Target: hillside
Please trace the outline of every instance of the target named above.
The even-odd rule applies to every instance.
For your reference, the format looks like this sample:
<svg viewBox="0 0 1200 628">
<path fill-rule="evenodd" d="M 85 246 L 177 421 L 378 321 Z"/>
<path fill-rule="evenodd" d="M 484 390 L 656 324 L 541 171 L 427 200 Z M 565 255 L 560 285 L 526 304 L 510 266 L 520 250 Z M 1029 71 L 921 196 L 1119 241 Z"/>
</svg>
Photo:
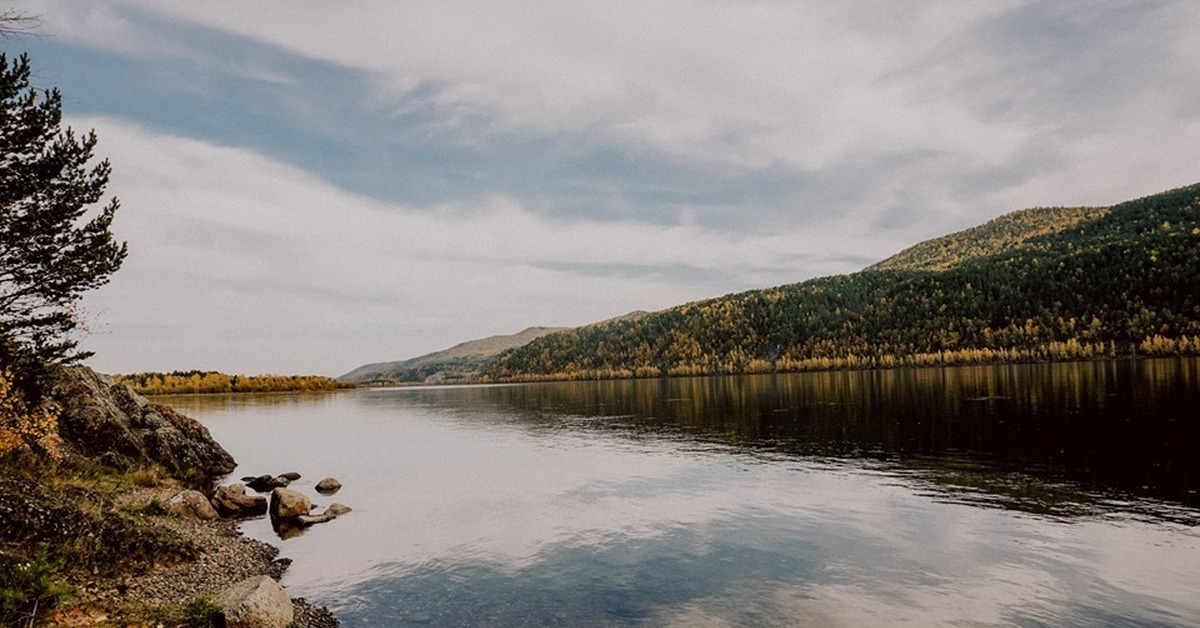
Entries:
<svg viewBox="0 0 1200 628">
<path fill-rule="evenodd" d="M 441 373 L 443 378 L 458 379 L 477 372 L 485 363 L 506 350 L 522 346 L 540 337 L 565 328 L 539 327 L 530 327 L 515 334 L 494 336 L 463 342 L 447 349 L 400 361 L 373 363 L 359 367 L 339 377 L 340 381 L 359 383 L 377 381 L 422 382 Z"/>
<path fill-rule="evenodd" d="M 483 372 L 492 381 L 531 379 L 617 377 L 754 372 L 1079 358 L 1102 355 L 1200 353 L 1200 184 L 1196 184 L 1105 208 L 1039 209 L 1014 212 L 979 227 L 922 243 L 863 271 L 687 304 L 628 320 L 612 321 L 555 333 L 502 353 Z"/>
<path fill-rule="evenodd" d="M 1013 211 L 980 226 L 917 244 L 868 268 L 868 270 L 945 270 L 967 260 L 997 254 L 1018 247 L 1039 236 L 1061 232 L 1082 222 L 1093 220 L 1108 213 L 1108 208 L 1079 207 L 1075 208 L 1036 208 Z"/>
</svg>

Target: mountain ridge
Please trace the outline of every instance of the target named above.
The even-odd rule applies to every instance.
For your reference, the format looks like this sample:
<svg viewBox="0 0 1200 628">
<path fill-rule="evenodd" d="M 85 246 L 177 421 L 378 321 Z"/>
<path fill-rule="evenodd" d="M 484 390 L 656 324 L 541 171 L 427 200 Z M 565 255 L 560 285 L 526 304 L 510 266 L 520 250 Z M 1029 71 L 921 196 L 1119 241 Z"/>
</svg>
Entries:
<svg viewBox="0 0 1200 628">
<path fill-rule="evenodd" d="M 525 344 L 543 335 L 568 328 L 556 327 L 530 326 L 514 334 L 497 335 L 461 342 L 448 348 L 404 360 L 368 363 L 338 377 L 339 381 L 363 383 L 373 381 L 393 381 L 410 382 L 423 381 L 440 373 L 445 377 L 449 370 L 451 378 L 464 377 L 484 362 L 507 349 Z"/>
<path fill-rule="evenodd" d="M 922 242 L 861 271 L 693 302 L 630 319 L 563 330 L 502 353 L 483 370 L 485 381 L 663 376 L 1065 359 L 1123 355 L 1200 353 L 1200 183 L 1101 208 L 1045 208 L 1013 211 L 980 226 Z"/>
</svg>

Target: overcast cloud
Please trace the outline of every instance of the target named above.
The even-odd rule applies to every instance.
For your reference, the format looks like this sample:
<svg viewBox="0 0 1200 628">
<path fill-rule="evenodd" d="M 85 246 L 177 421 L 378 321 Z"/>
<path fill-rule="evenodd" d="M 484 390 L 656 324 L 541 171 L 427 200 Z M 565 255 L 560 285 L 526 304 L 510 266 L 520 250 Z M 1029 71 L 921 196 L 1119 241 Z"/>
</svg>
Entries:
<svg viewBox="0 0 1200 628">
<path fill-rule="evenodd" d="M 575 325 L 712 296 L 859 269 L 920 240 L 981 223 L 1009 210 L 1031 206 L 1108 204 L 1200 180 L 1200 4 L 1190 0 L 1084 1 L 606 2 L 407 2 L 373 1 L 265 3 L 42 0 L 12 3 L 14 10 L 41 15 L 41 35 L 0 41 L 6 52 L 30 51 L 39 83 L 62 89 L 71 126 L 98 131 L 99 153 L 114 162 L 111 191 L 124 204 L 114 227 L 131 254 L 110 285 L 90 295 L 92 366 L 108 372 L 197 368 L 228 371 L 340 374 L 364 363 L 413 357 L 465 340 L 539 325 Z"/>
</svg>

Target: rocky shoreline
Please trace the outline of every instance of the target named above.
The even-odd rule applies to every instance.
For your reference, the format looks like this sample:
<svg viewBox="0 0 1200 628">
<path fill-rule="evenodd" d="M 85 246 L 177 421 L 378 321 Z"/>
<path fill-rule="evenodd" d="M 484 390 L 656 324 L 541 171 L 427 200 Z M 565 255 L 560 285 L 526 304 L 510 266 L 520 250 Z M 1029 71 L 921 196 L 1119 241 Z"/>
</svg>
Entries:
<svg viewBox="0 0 1200 628">
<path fill-rule="evenodd" d="M 28 598 L 23 610 L 5 610 L 3 617 L 21 617 L 20 625 L 154 627 L 227 625 L 322 628 L 340 625 L 329 610 L 289 596 L 277 583 L 290 563 L 273 545 L 244 537 L 238 530 L 238 521 L 257 512 L 218 515 L 214 500 L 214 481 L 231 473 L 237 464 L 199 422 L 139 396 L 126 386 L 83 367 L 68 367 L 58 374 L 53 397 L 62 409 L 55 432 L 24 451 L 0 459 L 0 589 L 10 593 L 32 564 L 46 571 L 45 585 L 25 581 L 26 592 L 39 589 L 37 598 Z M 243 607 L 229 597 L 253 579 L 257 590 L 267 590 L 280 610 L 275 619 L 237 622 Z M 350 510 L 331 512 L 333 506 L 321 515 L 292 516 L 296 526 L 324 522 Z"/>
<path fill-rule="evenodd" d="M 123 608 L 137 607 L 146 608 L 183 607 L 197 600 L 215 600 L 220 592 L 245 579 L 263 575 L 279 580 L 290 563 L 290 559 L 280 558 L 278 548 L 263 542 L 244 537 L 237 528 L 237 522 L 221 519 L 206 521 L 175 514 L 142 514 L 140 519 L 148 526 L 181 539 L 193 546 L 197 552 L 196 558 L 175 564 L 156 566 L 150 569 L 111 577 L 93 578 L 75 584 L 76 593 L 45 622 L 46 626 L 104 625 L 115 620 L 124 627 Z M 165 503 L 179 491 L 175 488 L 136 489 L 117 496 L 115 506 L 123 511 L 142 512 L 153 509 L 152 504 Z M 295 628 L 330 628 L 341 625 L 329 610 L 309 603 L 302 598 L 292 598 Z"/>
</svg>

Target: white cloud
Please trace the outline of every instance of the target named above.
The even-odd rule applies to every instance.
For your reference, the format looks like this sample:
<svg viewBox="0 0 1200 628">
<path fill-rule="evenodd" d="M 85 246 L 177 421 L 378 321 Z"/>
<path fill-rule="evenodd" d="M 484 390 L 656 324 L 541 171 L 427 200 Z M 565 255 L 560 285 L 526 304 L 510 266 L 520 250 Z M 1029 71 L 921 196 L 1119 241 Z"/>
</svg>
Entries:
<svg viewBox="0 0 1200 628">
<path fill-rule="evenodd" d="M 1077 193 L 1077 183 L 1120 164 L 1155 173 L 1152 183 L 1131 175 L 1094 183 L 1123 196 L 1187 182 L 1195 174 L 1176 159 L 1146 154 L 1155 141 L 1142 135 L 1140 99 L 1164 103 L 1195 103 L 1197 71 L 1182 52 L 1196 46 L 1189 24 L 1200 18 L 1200 4 L 1166 0 L 1142 8 L 1081 6 L 1050 9 L 1037 2 L 808 3 L 766 2 L 559 3 L 393 2 L 295 3 L 285 9 L 265 3 L 150 3 L 128 0 L 89 9 L 77 17 L 63 7 L 50 25 L 65 37 L 153 56 L 178 46 L 131 24 L 145 14 L 220 30 L 361 72 L 374 79 L 379 111 L 412 109 L 412 99 L 435 108 L 442 130 L 452 129 L 465 145 L 513 134 L 574 134 L 586 141 L 699 166 L 755 170 L 779 165 L 802 171 L 831 170 L 899 155 L 938 159 L 934 171 L 900 181 L 907 194 L 952 195 L 957 177 L 989 181 L 998 194 L 983 210 L 963 210 L 979 200 L 954 198 L 955 207 L 938 210 L 989 218 L 999 211 L 1048 202 L 1019 192 L 1027 184 L 1055 200 Z M 1029 164 L 1029 147 L 1049 143 L 1062 148 L 1062 159 Z M 1200 112 L 1175 109 L 1163 121 L 1194 123 Z M 1104 155 L 1088 149 L 1098 141 L 1133 150 Z M 847 185 L 888 185 L 886 173 L 872 173 L 872 179 Z"/>
<path fill-rule="evenodd" d="M 854 269 L 821 261 L 830 253 L 852 254 L 860 245 L 819 234 L 785 233 L 748 237 L 691 226 L 555 220 L 534 214 L 507 198 L 492 198 L 477 206 L 409 207 L 382 203 L 340 190 L 313 175 L 245 150 L 157 134 L 114 119 L 71 120 L 73 127 L 99 129 L 100 151 L 115 164 L 110 188 L 124 203 L 113 229 L 130 244 L 130 257 L 111 285 L 87 298 L 104 331 L 87 342 L 99 352 L 95 364 L 110 370 L 147 370 L 195 367 L 250 371 L 285 368 L 338 374 L 367 361 L 411 357 L 473 337 L 513 332 L 532 324 L 581 324 L 633 310 L 660 308 L 749 285 L 773 285 L 824 272 L 843 272 Z M 727 279 L 686 283 L 670 275 L 671 268 L 688 268 Z M 293 345 L 343 344 L 323 351 L 302 351 Z"/>
<path fill-rule="evenodd" d="M 630 148 L 671 155 L 675 159 L 759 169 L 780 162 L 803 169 L 820 169 L 869 153 L 899 153 L 916 150 L 963 153 L 984 165 L 1001 160 L 1034 131 L 1019 124 L 986 122 L 963 103 L 928 82 L 914 91 L 911 65 L 934 53 L 943 42 L 1013 3 L 992 3 L 967 9 L 954 2 L 925 4 L 870 21 L 874 6 L 830 7 L 816 4 L 691 2 L 578 4 L 442 2 L 438 3 L 361 2 L 304 4 L 310 11 L 251 3 L 122 3 L 173 18 L 217 28 L 287 49 L 296 54 L 358 69 L 375 77 L 382 107 L 399 101 L 419 86 L 432 87 L 427 96 L 438 108 L 445 124 L 460 125 L 464 141 L 478 140 L 477 134 L 585 132 Z M 97 45 L 104 26 L 77 19 L 57 28 Z M 145 54 L 161 54 L 160 42 L 145 43 Z M 138 45 L 119 35 L 114 45 L 123 48 Z M 121 35 L 129 26 L 109 17 Z"/>
<path fill-rule="evenodd" d="M 567 156 L 614 148 L 625 166 L 688 172 L 661 188 L 670 192 L 702 177 L 741 183 L 766 172 L 787 191 L 746 202 L 746 192 L 652 205 L 664 215 L 646 216 L 617 174 L 590 176 L 571 168 L 573 198 L 558 198 L 526 180 L 488 187 L 509 174 L 452 162 L 476 188 L 432 202 L 385 202 L 332 185 L 311 173 L 254 151 L 323 141 L 321 117 L 280 110 L 297 137 L 256 139 L 255 150 L 222 146 L 146 131 L 145 112 L 132 110 L 85 122 L 101 131 L 101 153 L 114 158 L 113 190 L 127 202 L 116 228 L 131 244 L 131 259 L 110 287 L 89 301 L 112 331 L 89 341 L 117 370 L 128 334 L 144 334 L 146 368 L 208 366 L 237 370 L 284 368 L 324 371 L 423 353 L 467 338 L 513 331 L 530 324 L 573 324 L 717 294 L 858 269 L 847 260 L 879 259 L 917 241 L 983 222 L 1004 211 L 1033 205 L 1111 203 L 1195 180 L 1192 156 L 1200 136 L 1200 67 L 1191 62 L 1200 3 L 1166 0 L 1140 6 L 1057 7 L 1021 0 L 994 2 L 827 3 L 670 1 L 661 3 L 443 2 L 243 3 L 69 2 L 46 0 L 37 3 L 52 40 L 134 57 L 191 60 L 213 74 L 253 78 L 279 88 L 281 103 L 305 103 L 303 58 L 317 60 L 370 80 L 372 102 L 346 104 L 346 118 L 367 120 L 419 110 L 421 126 L 373 145 L 419 137 L 485 151 L 524 141 Z M 286 64 L 259 50 L 243 59 L 212 42 L 245 38 L 293 55 Z M 293 337 L 321 349 L 279 362 Z M 202 112 L 239 128 L 231 107 Z M 172 329 L 196 330 L 194 348 L 183 351 L 183 334 Z M 387 159 L 363 180 L 387 180 Z M 764 207 L 763 198 L 780 199 L 783 207 Z M 447 160 L 437 144 L 430 163 Z M 336 137 L 353 148 L 353 132 Z M 161 113 L 186 119 L 192 111 Z"/>
</svg>

